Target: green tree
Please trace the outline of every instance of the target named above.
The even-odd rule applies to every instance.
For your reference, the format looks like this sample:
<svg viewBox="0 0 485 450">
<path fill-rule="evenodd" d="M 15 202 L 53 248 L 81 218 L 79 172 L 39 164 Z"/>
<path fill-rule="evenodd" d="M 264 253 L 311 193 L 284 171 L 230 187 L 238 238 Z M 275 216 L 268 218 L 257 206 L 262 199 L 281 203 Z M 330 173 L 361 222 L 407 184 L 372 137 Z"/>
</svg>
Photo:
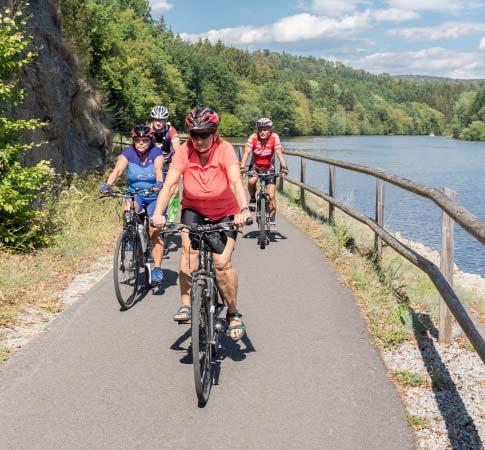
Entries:
<svg viewBox="0 0 485 450">
<path fill-rule="evenodd" d="M 20 11 L 14 14 L 8 9 L 0 10 L 0 245 L 16 249 L 25 249 L 47 243 L 51 229 L 47 229 L 48 218 L 41 207 L 46 197 L 49 185 L 53 178 L 52 172 L 47 162 L 43 161 L 32 167 L 22 167 L 19 161 L 20 156 L 33 148 L 34 144 L 21 143 L 21 134 L 27 130 L 33 130 L 40 126 L 40 122 L 34 119 L 28 120 L 13 119 L 8 117 L 11 110 L 20 104 L 24 97 L 24 92 L 17 87 L 20 70 L 33 59 L 34 55 L 29 49 L 31 43 L 22 30 L 26 23 Z"/>
<path fill-rule="evenodd" d="M 230 113 L 222 113 L 220 116 L 220 122 L 219 131 L 222 136 L 244 136 L 244 131 L 243 125 L 238 117 Z"/>
</svg>

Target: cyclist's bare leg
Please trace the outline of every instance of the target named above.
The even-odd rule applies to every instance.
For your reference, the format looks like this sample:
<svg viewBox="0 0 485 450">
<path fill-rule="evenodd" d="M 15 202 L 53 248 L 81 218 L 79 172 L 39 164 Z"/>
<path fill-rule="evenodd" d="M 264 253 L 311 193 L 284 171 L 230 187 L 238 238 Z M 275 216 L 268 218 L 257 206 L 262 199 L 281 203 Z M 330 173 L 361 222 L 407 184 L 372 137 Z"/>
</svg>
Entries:
<svg viewBox="0 0 485 450">
<path fill-rule="evenodd" d="M 248 191 L 250 195 L 250 198 L 255 198 L 256 193 L 256 189 L 257 177 L 252 177 L 248 179 Z"/>
<path fill-rule="evenodd" d="M 233 267 L 231 258 L 234 248 L 235 240 L 229 237 L 226 246 L 222 254 L 213 254 L 214 263 L 216 271 L 216 276 L 217 284 L 222 296 L 226 301 L 228 305 L 228 313 L 237 312 L 237 300 L 238 278 L 236 273 Z M 242 336 L 244 330 L 236 329 L 232 331 L 232 338 L 236 339 Z M 241 324 L 241 319 L 235 317 L 230 320 L 230 326 L 235 326 Z"/>
<path fill-rule="evenodd" d="M 276 212 L 276 185 L 272 184 L 267 184 L 266 187 L 267 192 L 269 196 L 269 215 L 272 220 L 275 218 Z"/>
<path fill-rule="evenodd" d="M 198 251 L 191 248 L 190 243 L 189 235 L 188 231 L 185 230 L 181 232 L 182 246 L 181 259 L 180 257 L 179 276 L 180 288 L 181 294 L 182 306 L 191 306 L 190 298 L 191 288 L 191 273 L 198 268 L 199 263 L 198 260 Z"/>
<path fill-rule="evenodd" d="M 152 248 L 151 249 L 152 255 L 154 262 L 154 267 L 161 267 L 162 260 L 164 248 L 164 243 L 159 231 L 159 229 L 154 228 L 150 226 L 149 228 L 149 232 L 151 239 Z"/>
</svg>

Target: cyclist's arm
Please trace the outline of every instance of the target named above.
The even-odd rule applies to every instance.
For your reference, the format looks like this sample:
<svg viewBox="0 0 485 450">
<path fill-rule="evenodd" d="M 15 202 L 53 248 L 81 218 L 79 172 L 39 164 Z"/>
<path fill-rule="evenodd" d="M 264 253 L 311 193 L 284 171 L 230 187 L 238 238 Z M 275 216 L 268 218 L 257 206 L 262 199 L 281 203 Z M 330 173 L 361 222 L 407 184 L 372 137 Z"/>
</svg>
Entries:
<svg viewBox="0 0 485 450">
<path fill-rule="evenodd" d="M 247 161 L 252 151 L 253 150 L 251 145 L 247 144 L 246 144 L 243 155 L 241 160 L 240 167 L 242 168 L 246 167 Z"/>
<path fill-rule="evenodd" d="M 118 157 L 117 162 L 113 170 L 109 176 L 107 182 L 108 184 L 113 185 L 116 181 L 123 173 L 126 169 L 128 165 L 128 161 L 125 156 L 121 155 L 119 156 Z"/>
<path fill-rule="evenodd" d="M 163 212 L 167 208 L 168 204 L 173 192 L 178 184 L 181 174 L 182 173 L 172 166 L 171 166 L 167 173 L 166 178 L 164 182 L 163 187 L 158 196 L 156 206 L 154 213 L 154 217 L 157 216 L 161 216 Z"/>
<path fill-rule="evenodd" d="M 158 156 L 154 161 L 154 166 L 156 181 L 158 182 L 163 181 L 163 172 L 164 160 L 163 156 Z"/>
<path fill-rule="evenodd" d="M 281 146 L 277 148 L 276 147 L 275 151 L 280 163 L 281 167 L 287 167 L 286 162 L 283 155 L 283 150 Z"/>
<path fill-rule="evenodd" d="M 181 144 L 180 145 L 180 140 L 177 132 L 175 128 L 171 126 L 170 125 L 169 133 L 171 141 L 171 145 L 175 153 L 177 151 Z"/>
</svg>

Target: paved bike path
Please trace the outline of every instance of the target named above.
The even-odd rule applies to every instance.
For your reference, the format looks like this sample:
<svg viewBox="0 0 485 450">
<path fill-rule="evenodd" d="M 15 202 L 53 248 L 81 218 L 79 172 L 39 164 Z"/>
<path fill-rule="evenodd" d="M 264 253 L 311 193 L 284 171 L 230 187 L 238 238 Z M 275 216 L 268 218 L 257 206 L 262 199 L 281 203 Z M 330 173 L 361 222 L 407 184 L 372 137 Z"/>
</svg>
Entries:
<svg viewBox="0 0 485 450">
<path fill-rule="evenodd" d="M 339 284 L 337 276 L 323 258 L 321 251 L 289 222 L 280 217 L 279 228 L 283 237 L 263 251 L 256 246 L 254 226 L 244 228 L 246 237 L 239 236 L 235 257 L 240 283 L 240 307 L 248 327 L 248 337 L 238 344 L 225 340 L 225 357 L 222 362 L 218 386 L 214 386 L 207 407 L 198 408 L 194 389 L 191 360 L 187 353 L 190 341 L 188 326 L 180 326 L 171 321 L 179 300 L 177 277 L 178 251 L 172 251 L 164 264 L 168 268 L 163 295 L 149 295 L 127 312 L 118 311 L 110 273 L 83 298 L 49 326 L 47 330 L 0 367 L 0 448 L 5 450 L 70 449 L 377 449 L 414 449 L 414 436 L 405 423 L 405 411 L 376 351 L 370 344 L 366 328 L 350 291 Z"/>
</svg>

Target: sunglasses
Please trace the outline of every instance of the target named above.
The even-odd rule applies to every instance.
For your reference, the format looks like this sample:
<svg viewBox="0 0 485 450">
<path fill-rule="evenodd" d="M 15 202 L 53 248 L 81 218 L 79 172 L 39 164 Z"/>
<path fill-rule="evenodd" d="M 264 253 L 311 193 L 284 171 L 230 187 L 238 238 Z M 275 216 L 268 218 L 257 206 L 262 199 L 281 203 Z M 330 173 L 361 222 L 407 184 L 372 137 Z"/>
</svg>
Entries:
<svg viewBox="0 0 485 450">
<path fill-rule="evenodd" d="M 150 143 L 151 141 L 151 139 L 147 138 L 135 138 L 132 140 L 136 143 Z"/>
<path fill-rule="evenodd" d="M 210 132 L 189 132 L 191 139 L 206 139 L 214 133 Z"/>
</svg>

